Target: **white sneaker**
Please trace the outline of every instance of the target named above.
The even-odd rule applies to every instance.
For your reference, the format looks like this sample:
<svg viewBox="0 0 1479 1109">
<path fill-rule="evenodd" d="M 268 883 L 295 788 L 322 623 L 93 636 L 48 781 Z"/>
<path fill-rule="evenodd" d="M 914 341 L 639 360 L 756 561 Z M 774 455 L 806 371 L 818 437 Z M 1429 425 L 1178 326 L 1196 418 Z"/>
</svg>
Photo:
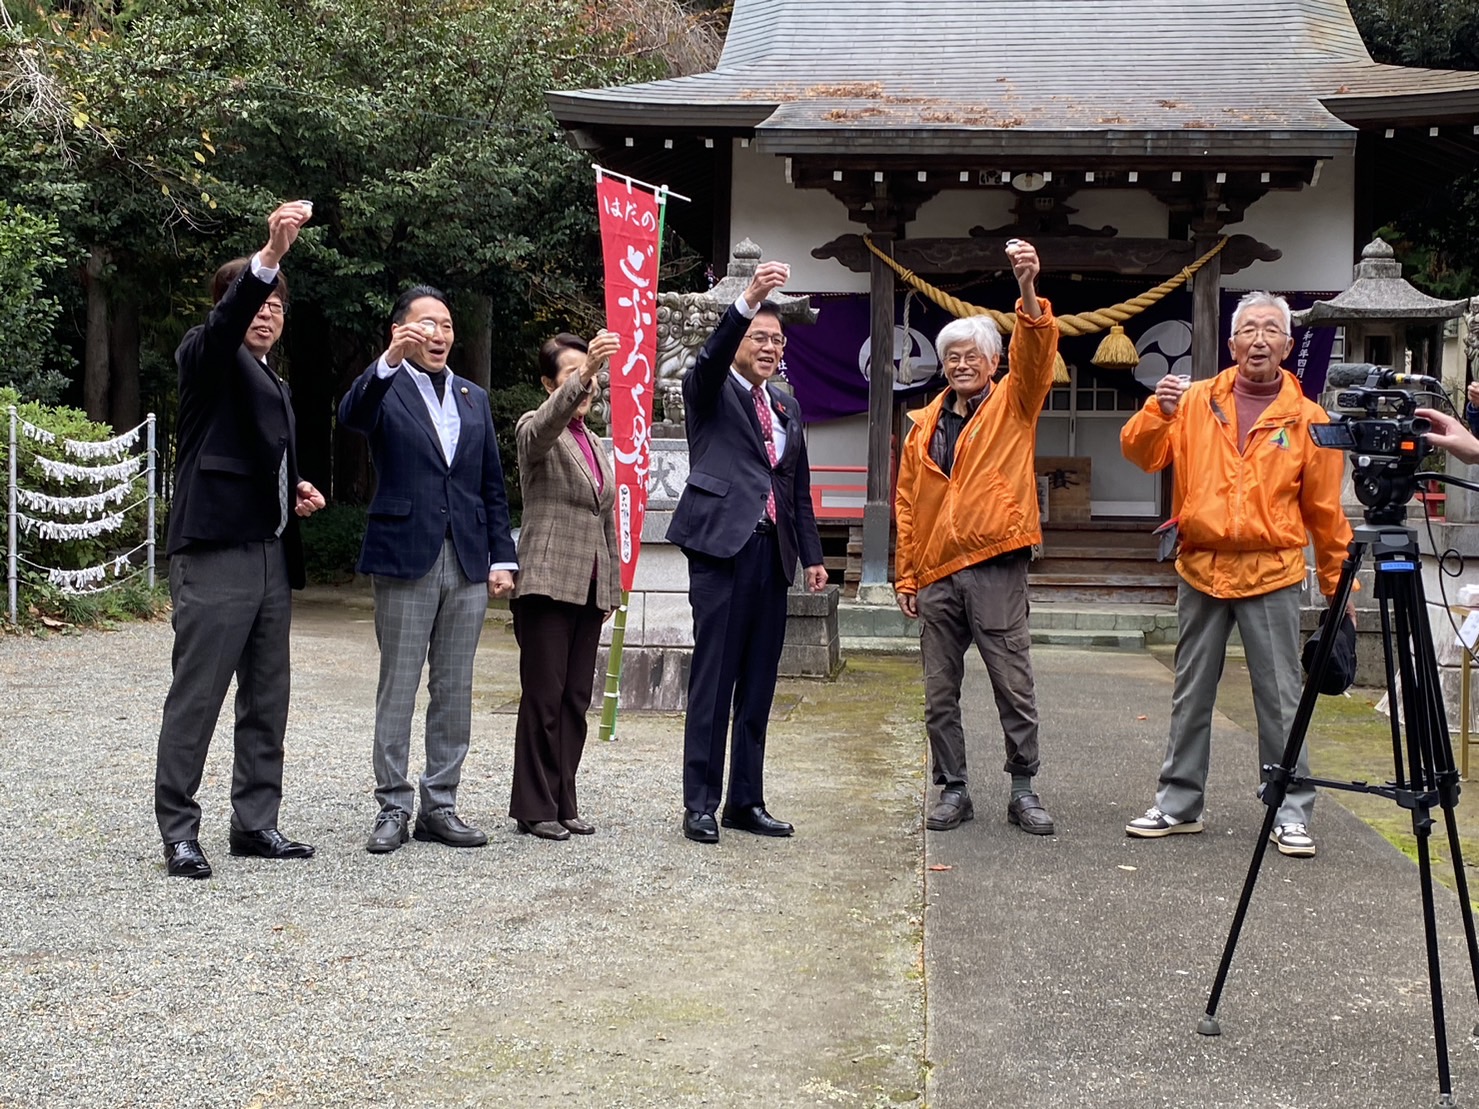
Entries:
<svg viewBox="0 0 1479 1109">
<path fill-rule="evenodd" d="M 1182 821 L 1168 815 L 1155 807 L 1150 807 L 1143 816 L 1134 819 L 1127 823 L 1125 830 L 1128 836 L 1140 838 L 1158 838 L 1174 834 L 1190 834 L 1203 832 L 1203 825 L 1200 820 Z"/>
<path fill-rule="evenodd" d="M 1316 852 L 1315 842 L 1309 834 L 1306 825 L 1299 823 L 1287 823 L 1276 827 L 1270 835 L 1270 840 L 1276 845 L 1279 852 L 1287 856 L 1304 858 L 1314 856 Z"/>
</svg>

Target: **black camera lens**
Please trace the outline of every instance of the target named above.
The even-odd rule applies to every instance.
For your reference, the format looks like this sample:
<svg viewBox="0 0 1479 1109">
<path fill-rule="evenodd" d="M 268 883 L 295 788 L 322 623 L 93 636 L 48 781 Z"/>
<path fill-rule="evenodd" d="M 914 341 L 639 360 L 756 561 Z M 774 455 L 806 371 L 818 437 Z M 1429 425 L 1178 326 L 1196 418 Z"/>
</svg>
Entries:
<svg viewBox="0 0 1479 1109">
<path fill-rule="evenodd" d="M 1411 431 L 1415 434 L 1424 434 L 1428 432 L 1432 429 L 1432 424 L 1429 418 L 1413 416 L 1410 420 Z"/>
</svg>

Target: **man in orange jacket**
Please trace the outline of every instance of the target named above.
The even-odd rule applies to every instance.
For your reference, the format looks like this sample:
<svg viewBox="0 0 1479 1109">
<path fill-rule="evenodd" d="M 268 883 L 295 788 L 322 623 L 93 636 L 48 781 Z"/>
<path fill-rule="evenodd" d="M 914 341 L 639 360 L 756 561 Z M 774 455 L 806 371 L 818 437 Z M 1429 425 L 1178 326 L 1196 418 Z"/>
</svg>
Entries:
<svg viewBox="0 0 1479 1109">
<path fill-rule="evenodd" d="M 974 639 L 992 681 L 1006 748 L 1005 771 L 1013 777 L 1007 819 L 1029 834 L 1052 835 L 1055 826 L 1033 787 L 1039 766 L 1038 717 L 1029 649 L 1027 572 L 1031 546 L 1041 541 L 1034 466 L 1036 424 L 1052 382 L 1058 334 L 1050 303 L 1035 294 L 1039 258 L 1030 243 L 1012 240 L 1006 248 L 1020 292 L 1006 378 L 992 386 L 1002 347 L 995 323 L 982 315 L 953 321 L 941 331 L 935 344 L 950 386 L 924 409 L 913 412 L 901 455 L 896 498 L 897 538 L 895 591 L 903 614 L 919 619 L 926 694 L 926 726 L 933 758 L 933 776 L 941 791 L 926 820 L 930 830 L 949 830 L 975 815 L 968 788 L 960 699 L 965 654 Z"/>
<path fill-rule="evenodd" d="M 1230 349 L 1236 364 L 1211 379 L 1191 384 L 1171 374 L 1161 379 L 1142 410 L 1127 422 L 1120 436 L 1125 457 L 1150 473 L 1174 464 L 1173 514 L 1179 530 L 1178 640 L 1169 742 L 1154 806 L 1125 826 L 1130 837 L 1151 838 L 1201 831 L 1213 709 L 1230 633 L 1236 624 L 1243 643 L 1254 696 L 1261 764 L 1280 764 L 1302 690 L 1299 639 L 1300 596 L 1306 576 L 1304 546 L 1313 541 L 1321 591 L 1327 598 L 1334 594 L 1353 533 L 1340 502 L 1344 455 L 1313 444 L 1308 427 L 1329 419 L 1281 364 L 1292 350 L 1290 309 L 1283 298 L 1260 292 L 1245 295 L 1233 314 Z M 1283 855 L 1309 858 L 1316 850 L 1308 829 L 1316 792 L 1311 785 L 1291 787 L 1279 809 L 1272 840 Z M 1301 749 L 1295 773 L 1308 777 L 1307 753 Z"/>
</svg>

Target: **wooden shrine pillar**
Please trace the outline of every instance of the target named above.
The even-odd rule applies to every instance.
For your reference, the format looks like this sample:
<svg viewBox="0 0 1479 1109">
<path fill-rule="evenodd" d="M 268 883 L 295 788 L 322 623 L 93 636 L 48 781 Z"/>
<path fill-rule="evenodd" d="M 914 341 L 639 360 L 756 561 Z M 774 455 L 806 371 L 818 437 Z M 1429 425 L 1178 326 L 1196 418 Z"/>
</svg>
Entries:
<svg viewBox="0 0 1479 1109">
<path fill-rule="evenodd" d="M 860 586 L 883 585 L 889 582 L 889 546 L 892 523 L 892 473 L 891 440 L 893 425 L 893 376 L 895 285 L 894 271 L 874 255 L 870 267 L 870 354 L 866 498 L 863 519 L 862 560 Z M 874 230 L 871 239 L 884 252 L 892 255 L 894 233 Z"/>
<path fill-rule="evenodd" d="M 1221 254 L 1208 260 L 1192 278 L 1193 313 L 1192 326 L 1192 373 L 1195 380 L 1209 379 L 1218 373 L 1223 361 L 1222 352 L 1219 348 Z M 1194 254 L 1199 257 L 1215 246 L 1221 236 L 1217 231 L 1198 230 L 1194 240 Z"/>
</svg>

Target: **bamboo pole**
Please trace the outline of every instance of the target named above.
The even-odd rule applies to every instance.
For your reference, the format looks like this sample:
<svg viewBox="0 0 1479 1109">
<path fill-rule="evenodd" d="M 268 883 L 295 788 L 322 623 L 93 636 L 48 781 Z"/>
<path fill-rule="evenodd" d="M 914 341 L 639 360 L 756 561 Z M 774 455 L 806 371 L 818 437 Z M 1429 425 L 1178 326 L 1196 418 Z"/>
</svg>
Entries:
<svg viewBox="0 0 1479 1109">
<path fill-rule="evenodd" d="M 618 712 L 620 680 L 629 597 L 629 592 L 623 591 L 618 609 L 613 619 L 612 637 L 603 699 L 601 721 L 598 734 L 599 739 L 604 742 L 613 740 Z"/>
</svg>

